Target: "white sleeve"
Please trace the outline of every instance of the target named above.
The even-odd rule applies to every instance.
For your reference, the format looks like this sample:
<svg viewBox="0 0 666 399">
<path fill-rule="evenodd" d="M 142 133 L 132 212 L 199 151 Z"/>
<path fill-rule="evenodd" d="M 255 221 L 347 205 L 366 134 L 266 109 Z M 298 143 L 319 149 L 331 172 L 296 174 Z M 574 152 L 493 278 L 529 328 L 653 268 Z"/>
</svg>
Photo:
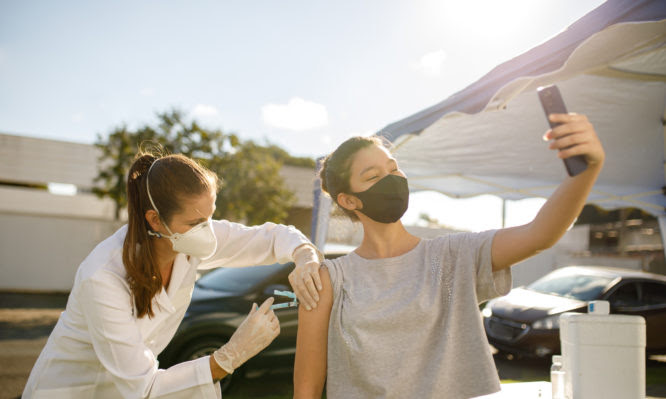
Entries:
<svg viewBox="0 0 666 399">
<path fill-rule="evenodd" d="M 189 398 L 193 397 L 210 398 L 218 398 L 213 382 L 209 364 L 209 357 L 202 358 L 178 364 L 168 369 L 158 369 L 158 363 L 153 353 L 143 342 L 140 330 L 132 314 L 131 297 L 120 277 L 109 272 L 99 271 L 92 277 L 82 282 L 81 289 L 81 303 L 95 353 L 102 365 L 110 374 L 113 382 L 123 398 Z"/>
<path fill-rule="evenodd" d="M 262 265 L 267 265 L 275 263 L 284 263 L 292 260 L 294 250 L 304 244 L 311 244 L 309 240 L 298 230 L 294 227 L 269 222 L 262 225 L 249 227 L 244 225 L 223 220 L 213 220 L 213 226 L 218 243 L 216 251 L 213 256 L 203 261 L 197 267 L 201 269 L 206 269 L 218 267 L 240 267 Z"/>
</svg>

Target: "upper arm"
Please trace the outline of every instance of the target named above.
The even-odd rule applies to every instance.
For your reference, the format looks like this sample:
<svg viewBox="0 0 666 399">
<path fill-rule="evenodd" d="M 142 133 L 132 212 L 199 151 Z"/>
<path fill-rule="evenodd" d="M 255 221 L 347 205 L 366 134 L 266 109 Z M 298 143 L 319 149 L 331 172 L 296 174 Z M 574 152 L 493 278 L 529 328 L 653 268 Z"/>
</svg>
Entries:
<svg viewBox="0 0 666 399">
<path fill-rule="evenodd" d="M 123 288 L 121 282 L 113 281 L 117 278 L 111 275 L 83 281 L 80 300 L 95 354 L 102 365 L 114 378 L 114 382 L 120 392 L 137 392 L 146 395 L 150 388 L 150 382 L 157 369 L 157 362 L 151 351 L 143 345 L 140 331 L 132 315 L 131 306 L 131 296 Z"/>
<path fill-rule="evenodd" d="M 210 375 L 207 359 L 198 359 L 187 364 L 181 364 L 166 370 L 159 370 L 157 361 L 153 352 L 144 344 L 140 330 L 132 313 L 131 297 L 118 276 L 110 274 L 83 281 L 79 298 L 87 325 L 95 355 L 104 368 L 109 372 L 116 387 L 125 397 L 157 397 L 177 392 L 192 393 L 214 389 Z M 206 378 L 210 379 L 210 384 L 202 383 Z"/>
<path fill-rule="evenodd" d="M 492 271 L 498 271 L 507 268 L 538 253 L 542 248 L 541 240 L 531 231 L 532 223 L 525 225 L 501 229 L 496 232 L 492 244 Z"/>
<path fill-rule="evenodd" d="M 327 268 L 323 267 L 319 269 L 323 289 L 320 293 L 320 300 L 316 308 L 308 311 L 302 306 L 299 307 L 299 314 L 297 338 L 296 357 L 294 369 L 294 398 L 302 398 L 321 397 L 326 377 L 327 359 L 328 329 L 331 310 L 333 303 L 333 291 L 330 276 Z"/>
<path fill-rule="evenodd" d="M 292 226 L 289 226 L 267 222 L 259 226 L 248 226 L 223 220 L 213 220 L 213 226 L 217 241 L 217 249 L 211 258 L 204 260 L 199 264 L 198 268 L 206 269 L 223 266 L 228 267 L 239 267 L 272 264 L 278 262 L 283 263 L 291 260 L 295 249 L 299 246 L 310 242 L 302 233 Z"/>
</svg>

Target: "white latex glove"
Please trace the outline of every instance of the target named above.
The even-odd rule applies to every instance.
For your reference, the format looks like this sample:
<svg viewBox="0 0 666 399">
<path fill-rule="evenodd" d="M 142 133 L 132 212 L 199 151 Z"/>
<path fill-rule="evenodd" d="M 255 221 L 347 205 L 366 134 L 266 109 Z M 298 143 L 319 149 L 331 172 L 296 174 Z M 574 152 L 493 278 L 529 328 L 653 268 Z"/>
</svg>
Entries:
<svg viewBox="0 0 666 399">
<path fill-rule="evenodd" d="M 318 291 L 321 291 L 322 285 L 319 274 L 320 262 L 321 260 L 318 252 L 311 244 L 306 244 L 301 246 L 295 250 L 293 255 L 296 268 L 289 274 L 289 281 L 300 303 L 305 306 L 308 311 L 316 307 L 319 297 Z"/>
<path fill-rule="evenodd" d="M 274 301 L 274 297 L 270 297 L 259 307 L 255 304 L 252 305 L 252 309 L 247 317 L 236 330 L 228 342 L 213 353 L 213 357 L 220 367 L 230 374 L 244 363 L 269 345 L 280 334 L 280 327 L 279 322 L 273 311 L 270 308 Z"/>
</svg>

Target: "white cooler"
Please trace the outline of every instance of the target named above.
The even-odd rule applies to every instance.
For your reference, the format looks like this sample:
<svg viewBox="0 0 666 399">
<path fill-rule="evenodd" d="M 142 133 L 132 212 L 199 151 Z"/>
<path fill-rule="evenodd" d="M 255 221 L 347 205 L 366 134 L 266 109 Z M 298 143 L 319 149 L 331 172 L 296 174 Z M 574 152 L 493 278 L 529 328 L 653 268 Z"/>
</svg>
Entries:
<svg viewBox="0 0 666 399">
<path fill-rule="evenodd" d="M 644 318 L 639 316 L 617 315 L 608 315 L 608 304 L 595 301 L 589 305 L 593 313 L 565 313 L 560 318 L 560 336 L 565 377 L 565 390 L 567 399 L 624 399 L 645 398 L 645 352 L 646 338 Z M 593 308 L 596 303 L 597 309 Z"/>
</svg>

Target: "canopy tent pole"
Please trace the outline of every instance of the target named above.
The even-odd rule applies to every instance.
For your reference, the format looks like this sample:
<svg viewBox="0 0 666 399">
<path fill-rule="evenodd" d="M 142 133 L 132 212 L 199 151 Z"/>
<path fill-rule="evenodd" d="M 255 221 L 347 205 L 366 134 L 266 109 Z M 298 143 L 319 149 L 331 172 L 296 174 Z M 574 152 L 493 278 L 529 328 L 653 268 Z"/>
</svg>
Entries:
<svg viewBox="0 0 666 399">
<path fill-rule="evenodd" d="M 658 215 L 658 220 L 660 232 L 662 243 L 662 249 L 666 260 L 666 216 L 663 212 L 659 217 Z M 666 106 L 662 115 L 663 138 L 664 154 L 666 154 Z M 662 195 L 666 195 L 666 182 L 665 180 L 665 184 L 662 188 Z M 664 175 L 666 179 L 666 158 L 663 165 L 664 169 Z"/>
<path fill-rule="evenodd" d="M 658 216 L 658 220 L 663 249 L 665 254 L 665 259 L 666 257 L 666 216 Z"/>
<path fill-rule="evenodd" d="M 314 182 L 313 195 L 313 206 L 311 224 L 311 242 L 315 244 L 316 247 L 323 251 L 327 236 L 329 219 L 332 203 L 329 196 L 325 195 L 321 189 L 321 179 L 317 176 Z M 315 174 L 319 171 L 324 157 L 321 157 L 316 160 L 316 165 Z"/>
<path fill-rule="evenodd" d="M 502 225 L 501 223 L 502 228 L 505 228 L 506 226 L 506 222 L 507 206 L 506 199 L 504 198 L 502 198 Z"/>
</svg>

